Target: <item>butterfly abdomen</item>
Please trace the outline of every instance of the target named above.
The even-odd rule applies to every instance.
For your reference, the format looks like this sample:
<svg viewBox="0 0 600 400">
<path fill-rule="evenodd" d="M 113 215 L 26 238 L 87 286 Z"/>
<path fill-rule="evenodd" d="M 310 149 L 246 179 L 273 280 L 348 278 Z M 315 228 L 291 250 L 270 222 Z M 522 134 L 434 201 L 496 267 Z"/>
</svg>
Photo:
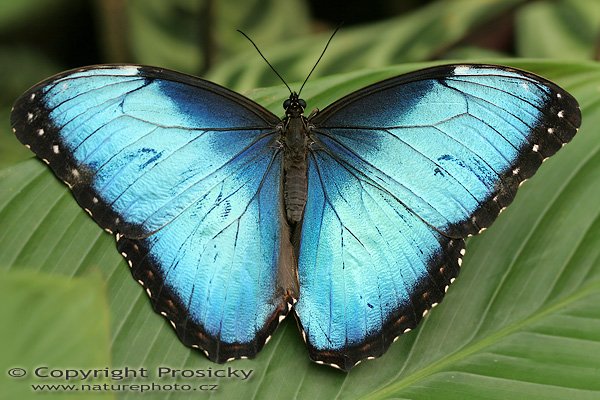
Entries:
<svg viewBox="0 0 600 400">
<path fill-rule="evenodd" d="M 283 138 L 284 146 L 284 196 L 287 220 L 293 224 L 301 221 L 307 197 L 307 158 L 308 138 L 306 124 L 303 116 L 297 116 L 295 117 L 290 117 L 286 122 Z"/>
</svg>

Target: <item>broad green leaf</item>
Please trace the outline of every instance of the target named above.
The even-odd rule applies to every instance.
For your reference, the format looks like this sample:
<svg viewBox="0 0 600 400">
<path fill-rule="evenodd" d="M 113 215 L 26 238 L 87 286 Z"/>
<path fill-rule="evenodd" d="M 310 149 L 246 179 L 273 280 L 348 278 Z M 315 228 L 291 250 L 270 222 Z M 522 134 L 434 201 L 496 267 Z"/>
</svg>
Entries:
<svg viewBox="0 0 600 400">
<path fill-rule="evenodd" d="M 515 34 L 517 55 L 527 57 L 571 59 L 596 59 L 598 50 L 598 38 L 600 34 L 600 2 L 585 0 L 561 0 L 559 1 L 540 1 L 532 2 L 521 8 L 516 16 Z"/>
<path fill-rule="evenodd" d="M 98 274 L 75 278 L 46 274 L 25 269 L 16 268 L 10 271 L 2 270 L 0 274 L 0 304 L 2 304 L 2 324 L 0 324 L 0 341 L 2 348 L 0 360 L 0 388 L 0 399 L 37 399 L 41 396 L 45 399 L 64 399 L 66 391 L 53 391 L 49 390 L 39 393 L 33 391 L 31 385 L 48 384 L 75 383 L 59 377 L 55 378 L 48 376 L 51 370 L 63 371 L 67 368 L 84 369 L 106 368 L 110 362 L 109 331 L 109 314 L 106 302 L 103 282 Z M 89 393 L 85 399 L 109 399 L 114 397 L 109 391 L 105 393 Z M 10 368 L 20 368 L 26 370 L 26 376 L 19 378 L 13 378 L 8 375 Z"/>
<path fill-rule="evenodd" d="M 597 399 L 600 395 L 600 382 L 597 377 L 600 354 L 600 255 L 600 141 L 596 127 L 600 124 L 600 68 L 597 64 L 500 60 L 551 78 L 578 98 L 583 112 L 583 127 L 573 141 L 543 165 L 538 173 L 520 189 L 515 201 L 484 234 L 469 240 L 461 274 L 444 299 L 416 330 L 402 336 L 382 358 L 359 365 L 348 374 L 311 363 L 293 320 L 286 320 L 256 359 L 235 361 L 222 366 L 208 362 L 202 354 L 182 346 L 168 323 L 152 311 L 144 291 L 133 281 L 110 236 L 97 227 L 77 205 L 63 185 L 55 179 L 42 163 L 32 160 L 0 170 L 0 264 L 10 271 L 29 270 L 39 273 L 82 276 L 92 269 L 103 271 L 111 316 L 111 366 L 145 367 L 153 371 L 158 365 L 182 369 L 234 368 L 254 371 L 249 380 L 217 378 L 165 378 L 161 383 L 218 383 L 218 391 L 211 393 L 214 398 L 382 399 L 387 398 L 434 399 Z M 328 77 L 311 81 L 304 92 L 310 107 L 322 107 L 346 93 L 383 78 L 431 64 L 413 64 Z M 286 91 L 280 87 L 251 91 L 249 95 L 279 114 Z M 199 393 L 145 393 L 147 399 L 181 399 L 198 397 Z M 137 393 L 117 393 L 117 398 L 135 398 Z"/>
<path fill-rule="evenodd" d="M 375 68 L 403 62 L 425 61 L 440 58 L 447 50 L 478 28 L 524 1 L 522 0 L 489 0 L 485 1 L 456 0 L 452 1 L 437 1 L 404 15 L 364 26 L 342 28 L 337 34 L 312 77 L 341 73 L 364 68 Z M 324 32 L 312 36 L 295 39 L 281 36 L 274 46 L 260 46 L 263 53 L 288 82 L 302 81 L 306 76 L 318 58 L 331 32 Z M 280 84 L 278 79 L 250 46 L 249 51 L 225 61 L 207 75 L 208 79 L 238 90 L 247 90 L 257 87 Z"/>
</svg>

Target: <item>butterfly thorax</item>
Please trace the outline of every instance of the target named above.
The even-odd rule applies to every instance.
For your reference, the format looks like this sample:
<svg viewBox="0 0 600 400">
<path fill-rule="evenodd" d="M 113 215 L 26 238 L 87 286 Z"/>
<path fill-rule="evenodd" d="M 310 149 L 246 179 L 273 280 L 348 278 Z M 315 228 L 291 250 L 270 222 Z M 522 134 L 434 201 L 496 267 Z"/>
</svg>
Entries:
<svg viewBox="0 0 600 400">
<path fill-rule="evenodd" d="M 283 103 L 286 110 L 286 116 L 283 121 L 283 126 L 281 142 L 283 146 L 284 154 L 283 172 L 284 198 L 287 219 L 289 223 L 294 224 L 301 221 L 307 197 L 307 156 L 309 140 L 308 134 L 307 119 L 303 115 L 304 108 L 307 104 L 294 93 Z"/>
</svg>

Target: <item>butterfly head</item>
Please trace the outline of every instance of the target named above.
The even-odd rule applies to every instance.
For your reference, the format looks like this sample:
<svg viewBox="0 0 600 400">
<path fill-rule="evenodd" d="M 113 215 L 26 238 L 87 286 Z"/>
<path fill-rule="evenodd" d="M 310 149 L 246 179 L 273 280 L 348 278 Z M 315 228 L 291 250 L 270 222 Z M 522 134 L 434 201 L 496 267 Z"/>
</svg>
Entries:
<svg viewBox="0 0 600 400">
<path fill-rule="evenodd" d="M 296 117 L 302 115 L 306 107 L 306 103 L 303 99 L 299 98 L 298 94 L 296 92 L 292 92 L 289 98 L 284 101 L 283 106 L 285 110 L 287 116 Z"/>
</svg>

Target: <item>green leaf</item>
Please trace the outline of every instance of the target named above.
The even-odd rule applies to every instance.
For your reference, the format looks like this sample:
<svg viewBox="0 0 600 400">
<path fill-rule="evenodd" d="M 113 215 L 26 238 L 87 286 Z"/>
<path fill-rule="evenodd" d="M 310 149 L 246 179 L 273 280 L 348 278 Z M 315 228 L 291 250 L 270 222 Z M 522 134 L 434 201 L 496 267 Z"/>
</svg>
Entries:
<svg viewBox="0 0 600 400">
<path fill-rule="evenodd" d="M 32 390 L 31 384 L 58 383 L 72 383 L 63 379 L 36 377 L 36 369 L 41 368 L 37 374 L 44 376 L 49 374 L 50 370 L 72 368 L 83 369 L 104 368 L 109 365 L 110 360 L 108 311 L 104 290 L 104 284 L 98 275 L 84 278 L 73 278 L 56 275 L 51 275 L 24 269 L 24 270 L 0 271 L 0 304 L 2 304 L 2 323 L 0 327 L 0 341 L 2 347 L 0 363 L 2 392 L 0 397 L 8 399 L 38 399 L 40 395 Z M 10 368 L 23 368 L 27 373 L 26 377 L 12 378 L 7 374 Z M 46 391 L 42 394 L 44 399 L 63 399 L 65 393 Z M 112 399 L 111 393 L 94 393 L 85 397 L 92 399 Z"/>
<path fill-rule="evenodd" d="M 133 281 L 111 238 L 93 223 L 42 163 L 31 160 L 0 171 L 0 264 L 10 270 L 28 270 L 41 273 L 80 276 L 91 270 L 101 270 L 106 282 L 111 321 L 111 366 L 145 367 L 152 371 L 158 366 L 189 369 L 226 368 L 253 370 L 251 379 L 164 379 L 161 383 L 218 383 L 214 398 L 289 398 L 310 399 L 355 398 L 468 399 L 472 398 L 593 399 L 600 397 L 600 381 L 596 375 L 600 364 L 600 309 L 596 306 L 600 301 L 600 144 L 596 126 L 600 125 L 600 102 L 596 91 L 600 84 L 600 68 L 597 64 L 502 60 L 554 80 L 578 98 L 583 112 L 583 126 L 573 141 L 543 165 L 538 173 L 520 189 L 515 201 L 484 234 L 469 240 L 461 274 L 442 303 L 436 307 L 416 330 L 402 336 L 381 359 L 364 362 L 347 374 L 311 363 L 294 321 L 286 320 L 256 359 L 235 361 L 222 366 L 208 362 L 202 354 L 181 345 L 169 324 L 152 310 L 143 290 Z M 413 64 L 328 77 L 311 81 L 304 92 L 310 107 L 320 107 L 365 84 L 431 64 Z M 249 95 L 279 114 L 286 91 L 280 87 L 251 91 Z M 148 398 L 190 398 L 187 393 L 174 392 L 147 394 Z M 119 392 L 118 398 L 133 398 L 137 393 Z"/>
<path fill-rule="evenodd" d="M 560 1 L 540 1 L 532 2 L 519 10 L 515 20 L 515 38 L 517 54 L 522 57 L 552 58 L 569 59 L 593 59 L 597 58 L 598 47 L 597 43 L 600 32 L 600 2 L 585 0 L 562 0 Z"/>
<path fill-rule="evenodd" d="M 436 1 L 411 13 L 379 22 L 357 27 L 342 28 L 336 35 L 322 60 L 312 76 L 314 77 L 366 68 L 382 67 L 396 63 L 422 61 L 440 58 L 453 46 L 480 27 L 524 1 L 522 0 L 490 0 L 483 2 L 468 0 Z M 331 33 L 330 31 L 297 39 L 279 38 L 274 46 L 260 46 L 269 61 L 288 82 L 302 81 L 306 76 L 318 58 Z M 257 87 L 280 84 L 279 80 L 251 47 L 249 50 L 229 59 L 207 74 L 207 79 L 238 90 L 247 90 Z"/>
</svg>

